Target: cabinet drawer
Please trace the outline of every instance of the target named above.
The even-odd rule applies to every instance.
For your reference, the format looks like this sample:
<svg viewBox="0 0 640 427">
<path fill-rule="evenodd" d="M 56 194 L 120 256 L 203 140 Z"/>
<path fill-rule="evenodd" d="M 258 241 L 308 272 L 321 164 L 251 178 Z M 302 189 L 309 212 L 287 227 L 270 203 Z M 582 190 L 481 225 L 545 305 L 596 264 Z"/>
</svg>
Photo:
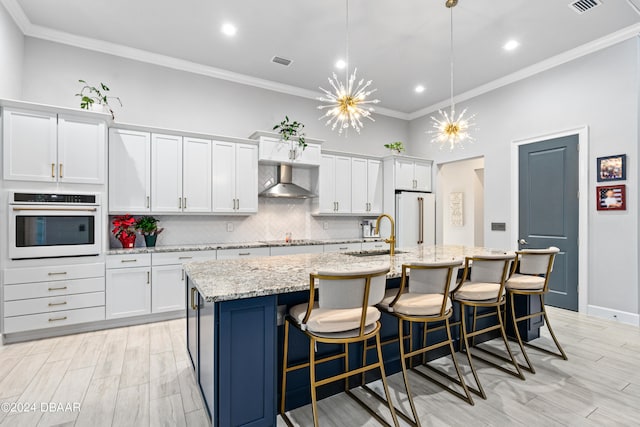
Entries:
<svg viewBox="0 0 640 427">
<path fill-rule="evenodd" d="M 47 313 L 10 317 L 4 319 L 4 333 L 12 333 L 24 331 L 56 327 L 88 322 L 100 321 L 105 320 L 105 310 L 104 306 L 62 311 L 54 313 Z"/>
<path fill-rule="evenodd" d="M 41 298 L 37 298 L 13 301 L 8 301 L 4 303 L 4 316 L 9 317 L 70 310 L 89 307 L 104 306 L 105 302 L 105 296 L 104 292 L 93 292 L 95 293 L 80 294 Z"/>
<path fill-rule="evenodd" d="M 68 265 L 7 269 L 4 270 L 4 285 L 24 283 L 43 282 L 98 277 L 104 277 L 105 271 L 105 263 L 92 263 L 90 264 Z"/>
<path fill-rule="evenodd" d="M 189 262 L 201 260 L 216 260 L 216 250 L 207 250 L 205 251 L 188 251 L 176 252 L 156 253 L 152 254 L 152 262 L 153 266 L 166 265 L 178 265 Z"/>
<path fill-rule="evenodd" d="M 261 247 L 259 248 L 254 248 L 232 249 L 221 249 L 217 250 L 217 259 L 226 259 L 245 258 L 249 258 L 263 256 L 270 256 L 270 247 Z"/>
<path fill-rule="evenodd" d="M 151 265 L 151 254 L 131 254 L 129 255 L 113 255 L 107 256 L 106 263 L 106 269 L 120 268 L 124 268 L 143 267 Z"/>
<path fill-rule="evenodd" d="M 323 253 L 323 245 L 299 245 L 295 246 L 275 246 L 270 248 L 270 252 L 271 256 L 285 255 L 298 254 L 319 253 Z"/>
<path fill-rule="evenodd" d="M 37 298 L 66 295 L 96 292 L 104 292 L 105 288 L 105 277 L 98 277 L 96 278 L 69 280 L 64 280 L 53 282 L 28 283 L 15 285 L 6 285 L 4 288 L 4 300 L 9 301 L 33 298 Z"/>
<path fill-rule="evenodd" d="M 361 250 L 361 243 L 343 243 L 339 244 L 324 244 L 324 252 L 327 253 L 336 252 L 359 251 Z"/>
<path fill-rule="evenodd" d="M 363 251 L 376 250 L 384 250 L 389 249 L 389 244 L 384 242 L 385 241 L 373 241 L 371 242 L 364 242 L 361 244 L 362 248 Z"/>
</svg>

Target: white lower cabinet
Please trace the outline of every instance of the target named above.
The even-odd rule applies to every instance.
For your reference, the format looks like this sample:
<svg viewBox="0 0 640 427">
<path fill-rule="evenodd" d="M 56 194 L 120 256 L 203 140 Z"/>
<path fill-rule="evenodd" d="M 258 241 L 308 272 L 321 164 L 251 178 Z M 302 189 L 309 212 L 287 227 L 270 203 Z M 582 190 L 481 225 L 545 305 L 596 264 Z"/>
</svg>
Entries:
<svg viewBox="0 0 640 427">
<path fill-rule="evenodd" d="M 185 278 L 183 263 L 199 260 L 216 259 L 216 250 L 206 251 L 172 252 L 148 254 L 114 255 L 107 257 L 107 279 L 106 318 L 110 319 L 184 310 L 185 306 L 184 284 Z"/>
<path fill-rule="evenodd" d="M 294 246 L 274 246 L 270 248 L 270 255 L 273 256 L 285 255 L 300 254 L 323 253 L 323 245 L 296 245 Z"/>
<path fill-rule="evenodd" d="M 363 251 L 385 250 L 389 250 L 389 244 L 384 242 L 385 241 L 370 241 L 368 242 L 363 242 L 361 245 Z"/>
<path fill-rule="evenodd" d="M 7 334 L 105 320 L 105 291 L 104 262 L 72 265 L 54 265 L 25 268 L 9 268 L 4 270 L 4 300 L 3 304 L 4 328 L 3 332 Z"/>
<path fill-rule="evenodd" d="M 270 247 L 258 247 L 256 248 L 228 249 L 218 249 L 217 254 L 217 259 L 230 259 L 251 258 L 263 256 L 270 256 Z"/>
</svg>

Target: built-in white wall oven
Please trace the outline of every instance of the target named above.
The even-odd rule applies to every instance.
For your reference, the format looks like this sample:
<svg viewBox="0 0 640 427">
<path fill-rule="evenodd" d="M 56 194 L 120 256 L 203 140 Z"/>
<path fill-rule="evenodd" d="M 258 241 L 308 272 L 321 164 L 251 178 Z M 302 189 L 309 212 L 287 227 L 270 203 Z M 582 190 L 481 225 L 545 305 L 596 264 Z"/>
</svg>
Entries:
<svg viewBox="0 0 640 427">
<path fill-rule="evenodd" d="M 99 255 L 101 251 L 101 211 L 99 194 L 36 193 L 9 192 L 9 258 L 14 259 L 23 259 Z"/>
</svg>

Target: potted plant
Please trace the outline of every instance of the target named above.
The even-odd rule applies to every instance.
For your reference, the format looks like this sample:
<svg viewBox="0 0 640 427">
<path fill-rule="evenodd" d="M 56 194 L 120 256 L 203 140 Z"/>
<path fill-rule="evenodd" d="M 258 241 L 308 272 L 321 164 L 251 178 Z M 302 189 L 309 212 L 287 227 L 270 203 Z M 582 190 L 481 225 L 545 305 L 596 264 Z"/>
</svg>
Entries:
<svg viewBox="0 0 640 427">
<path fill-rule="evenodd" d="M 384 147 L 389 149 L 397 154 L 399 154 L 405 150 L 405 149 L 402 142 L 400 141 L 396 141 L 398 142 L 387 143 L 389 144 L 384 144 Z"/>
<path fill-rule="evenodd" d="M 85 80 L 80 80 L 78 81 L 84 85 L 81 90 L 81 91 L 75 95 L 81 97 L 80 108 L 90 110 L 95 108 L 95 104 L 102 106 L 103 109 L 107 111 L 112 115 L 112 119 L 115 119 L 114 113 L 109 104 L 109 99 L 116 99 L 121 106 L 123 106 L 119 97 L 111 96 L 105 94 L 111 90 L 104 83 L 100 82 L 100 88 L 96 88 L 95 86 L 90 86 Z"/>
<path fill-rule="evenodd" d="M 158 228 L 157 224 L 159 221 L 158 219 L 152 216 L 141 216 L 135 223 L 135 229 L 139 231 L 144 237 L 146 246 L 149 247 L 153 247 L 156 245 L 157 235 L 163 231 L 163 228 Z"/>
<path fill-rule="evenodd" d="M 114 227 L 112 231 L 114 235 L 121 243 L 124 248 L 133 248 L 135 244 L 136 237 L 135 230 L 136 219 L 129 214 L 124 215 L 115 216 L 112 222 Z"/>
<path fill-rule="evenodd" d="M 303 131 L 305 125 L 300 122 L 296 121 L 290 121 L 287 115 L 284 120 L 274 126 L 272 130 L 277 130 L 283 142 L 289 142 L 292 150 L 297 151 L 297 148 L 301 147 L 303 151 L 307 146 L 305 139 L 305 135 Z M 298 147 L 295 148 L 293 144 L 297 138 L 297 141 Z"/>
</svg>

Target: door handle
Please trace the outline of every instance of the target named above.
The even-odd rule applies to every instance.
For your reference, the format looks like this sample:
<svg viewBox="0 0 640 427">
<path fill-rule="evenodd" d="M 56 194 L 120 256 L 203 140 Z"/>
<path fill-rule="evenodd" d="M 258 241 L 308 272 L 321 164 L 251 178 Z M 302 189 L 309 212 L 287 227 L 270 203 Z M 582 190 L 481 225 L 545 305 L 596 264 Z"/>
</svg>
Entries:
<svg viewBox="0 0 640 427">
<path fill-rule="evenodd" d="M 146 208 L 149 208 L 150 206 L 150 197 L 148 196 L 146 196 Z"/>
<path fill-rule="evenodd" d="M 53 163 L 51 163 L 51 177 L 54 178 L 55 178 L 55 164 Z"/>
<path fill-rule="evenodd" d="M 186 209 L 187 207 L 187 199 L 185 196 L 183 199 L 183 208 Z"/>
<path fill-rule="evenodd" d="M 182 209 L 182 198 L 180 197 L 178 197 L 178 208 L 181 209 Z"/>
<path fill-rule="evenodd" d="M 63 165 L 61 162 L 59 165 L 59 178 L 63 178 Z"/>
<path fill-rule="evenodd" d="M 147 278 L 146 284 L 150 284 L 150 272 L 148 271 L 146 272 Z"/>
<path fill-rule="evenodd" d="M 518 243 L 522 245 L 528 245 L 528 243 L 524 238 L 520 238 L 522 239 L 519 239 Z"/>
</svg>

